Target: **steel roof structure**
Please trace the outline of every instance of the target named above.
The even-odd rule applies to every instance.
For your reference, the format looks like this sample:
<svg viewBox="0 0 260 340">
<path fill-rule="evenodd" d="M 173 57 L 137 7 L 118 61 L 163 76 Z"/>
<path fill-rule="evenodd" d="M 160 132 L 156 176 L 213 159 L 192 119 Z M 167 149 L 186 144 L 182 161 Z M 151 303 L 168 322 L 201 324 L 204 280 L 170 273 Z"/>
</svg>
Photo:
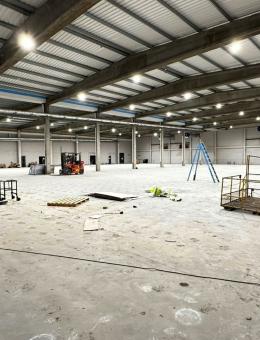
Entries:
<svg viewBox="0 0 260 340">
<path fill-rule="evenodd" d="M 0 109 L 9 110 L 42 111 L 43 103 L 51 114 L 105 119 L 112 121 L 136 122 L 182 128 L 192 131 L 233 126 L 258 125 L 258 112 L 260 105 L 260 0 L 81 0 L 77 1 L 67 0 L 0 0 Z M 42 125 L 42 117 L 12 115 L 12 119 L 6 119 L 6 115 L 1 114 L 0 123 L 0 130 L 25 129 L 29 130 Z M 69 126 L 75 134 L 93 134 L 94 125 L 90 125 L 87 131 L 85 127 L 86 122 L 65 121 L 54 118 L 51 127 L 53 133 L 66 133 Z M 28 32 L 35 38 L 36 48 L 30 52 L 26 52 L 17 45 L 17 37 L 22 32 Z M 79 92 L 84 92 L 87 97 L 85 101 L 80 101 L 77 96 Z M 231 48 L 234 42 L 239 43 L 239 50 L 235 51 Z M 127 134 L 131 129 L 130 124 L 121 130 Z M 104 127 L 104 133 L 109 134 L 111 129 Z M 217 102 L 222 104 L 221 109 L 216 109 Z M 242 109 L 244 113 L 243 118 L 238 114 Z"/>
</svg>

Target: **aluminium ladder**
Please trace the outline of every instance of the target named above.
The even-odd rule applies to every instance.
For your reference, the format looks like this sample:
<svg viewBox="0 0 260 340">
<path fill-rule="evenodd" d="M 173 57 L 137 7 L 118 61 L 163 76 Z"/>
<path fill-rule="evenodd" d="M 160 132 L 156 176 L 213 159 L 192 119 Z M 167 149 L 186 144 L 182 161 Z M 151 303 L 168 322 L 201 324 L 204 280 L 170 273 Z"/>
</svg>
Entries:
<svg viewBox="0 0 260 340">
<path fill-rule="evenodd" d="M 194 170 L 193 180 L 196 180 L 197 171 L 198 165 L 201 157 L 201 153 L 204 156 L 205 162 L 208 167 L 211 177 L 214 183 L 219 182 L 219 179 L 216 172 L 214 167 L 212 163 L 204 143 L 200 142 L 198 145 L 194 156 L 192 162 L 188 177 L 187 181 L 189 181 L 190 177 L 194 167 L 195 165 L 195 172 Z"/>
</svg>

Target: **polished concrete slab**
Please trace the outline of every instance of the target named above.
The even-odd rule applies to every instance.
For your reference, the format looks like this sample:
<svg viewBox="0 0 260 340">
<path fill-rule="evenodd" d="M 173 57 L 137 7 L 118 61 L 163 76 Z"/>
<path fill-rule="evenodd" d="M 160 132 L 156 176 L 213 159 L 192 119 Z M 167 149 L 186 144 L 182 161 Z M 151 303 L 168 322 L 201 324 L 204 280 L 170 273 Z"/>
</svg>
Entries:
<svg viewBox="0 0 260 340">
<path fill-rule="evenodd" d="M 0 179 L 11 178 L 18 179 L 22 200 L 0 207 L 0 254 L 1 258 L 0 329 L 0 340 L 95 340 L 104 339 L 145 340 L 180 339 L 195 340 L 222 339 L 227 340 L 260 339 L 260 275 L 259 270 L 260 250 L 260 216 L 239 212 L 229 212 L 220 207 L 220 185 L 212 182 L 205 166 L 200 166 L 197 182 L 186 182 L 188 166 L 182 167 L 178 165 L 161 168 L 156 165 L 139 165 L 137 170 L 132 170 L 130 165 L 102 166 L 102 172 L 97 173 L 89 166 L 84 176 L 29 176 L 26 169 L 4 169 L 0 171 Z M 107 201 L 93 198 L 88 202 L 74 208 L 47 207 L 47 201 L 70 195 L 80 195 L 93 191 L 108 191 L 135 194 L 139 196 L 138 200 L 122 202 Z M 182 198 L 182 202 L 173 202 L 165 198 L 153 198 L 144 192 L 153 184 L 173 189 Z M 217 165 L 218 177 L 246 172 L 242 166 Z M 99 230 L 90 232 L 83 231 L 85 219 L 94 215 L 102 215 L 98 220 Z M 260 173 L 260 166 L 254 169 Z"/>
</svg>

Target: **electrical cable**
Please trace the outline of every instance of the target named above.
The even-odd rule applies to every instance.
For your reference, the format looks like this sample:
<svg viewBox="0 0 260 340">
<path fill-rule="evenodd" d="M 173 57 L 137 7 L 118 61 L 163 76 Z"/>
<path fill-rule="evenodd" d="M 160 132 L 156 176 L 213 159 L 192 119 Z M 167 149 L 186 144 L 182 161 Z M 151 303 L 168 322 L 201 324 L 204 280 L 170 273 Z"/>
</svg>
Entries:
<svg viewBox="0 0 260 340">
<path fill-rule="evenodd" d="M 157 272 L 169 274 L 173 274 L 183 276 L 211 280 L 227 282 L 241 284 L 250 285 L 260 287 L 260 282 L 253 282 L 237 280 L 211 276 L 195 274 L 163 269 L 152 267 L 148 267 L 132 265 L 106 261 L 96 260 L 84 258 L 55 254 L 24 250 L 5 248 L 0 247 L 0 250 L 5 251 L 20 253 L 35 255 L 52 257 L 59 258 L 74 260 L 78 261 L 82 261 L 99 264 L 110 265 L 114 266 L 130 268 L 134 269 L 154 271 Z"/>
</svg>

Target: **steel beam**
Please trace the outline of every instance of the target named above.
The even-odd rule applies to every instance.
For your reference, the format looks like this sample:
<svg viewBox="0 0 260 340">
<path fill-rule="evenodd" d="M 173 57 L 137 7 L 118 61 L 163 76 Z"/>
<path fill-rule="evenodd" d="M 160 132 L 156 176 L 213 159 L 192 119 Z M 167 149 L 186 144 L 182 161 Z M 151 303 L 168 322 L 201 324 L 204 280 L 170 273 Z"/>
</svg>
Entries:
<svg viewBox="0 0 260 340">
<path fill-rule="evenodd" d="M 51 96 L 48 101 L 51 104 L 74 95 L 79 91 L 84 90 L 88 91 L 98 87 L 104 86 L 123 79 L 130 77 L 137 72 L 144 72 L 170 64 L 222 46 L 231 42 L 235 39 L 245 39 L 260 32 L 260 28 L 259 24 L 260 18 L 260 12 L 245 18 L 235 20 L 231 23 L 212 28 L 184 38 L 152 48 L 149 50 L 129 56 L 94 75 L 87 78 L 70 88 L 65 90 L 60 94 L 55 96 Z"/>
<path fill-rule="evenodd" d="M 119 107 L 124 107 L 131 104 L 136 104 L 144 102 L 155 99 L 166 98 L 171 96 L 183 94 L 186 91 L 192 91 L 206 89 L 214 85 L 215 86 L 227 84 L 234 82 L 243 80 L 248 79 L 255 78 L 260 75 L 260 63 L 258 64 L 221 71 L 189 77 L 168 84 L 126 99 L 110 104 L 106 106 L 101 110 L 105 111 L 109 111 Z"/>
<path fill-rule="evenodd" d="M 15 32 L 7 42 L 4 49 L 2 49 L 0 59 L 0 73 L 2 73 L 26 56 L 29 52 L 21 49 L 17 43 L 17 36 L 22 32 L 29 32 L 35 38 L 37 47 L 39 46 L 78 17 L 100 1 L 101 0 L 62 0 L 64 1 L 56 0 L 49 0 L 45 3 L 32 14 L 29 17 Z"/>
<path fill-rule="evenodd" d="M 254 101 L 247 101 L 239 102 L 234 104 L 230 104 L 225 106 L 221 109 L 212 109 L 206 110 L 199 112 L 195 112 L 191 114 L 186 114 L 176 118 L 176 121 L 182 120 L 183 121 L 187 121 L 191 120 L 195 117 L 197 118 L 214 117 L 225 115 L 230 115 L 236 113 L 237 115 L 240 111 L 249 112 L 255 112 L 260 110 L 260 100 L 256 100 Z M 197 122 L 193 124 L 191 125 L 196 125 L 199 123 Z"/>
<path fill-rule="evenodd" d="M 234 101 L 244 100 L 254 98 L 260 96 L 260 88 L 252 88 L 254 89 L 249 89 L 235 90 L 216 93 L 189 100 L 171 105 L 161 108 L 153 110 L 148 113 L 148 112 L 137 114 L 136 117 L 137 119 L 141 119 L 144 117 L 148 116 L 165 114 L 167 112 L 175 112 L 184 110 L 188 110 L 196 108 L 199 108 L 204 106 L 213 105 L 217 103 L 226 103 Z M 165 119 L 165 121 L 168 122 L 176 120 L 175 117 Z"/>
</svg>

